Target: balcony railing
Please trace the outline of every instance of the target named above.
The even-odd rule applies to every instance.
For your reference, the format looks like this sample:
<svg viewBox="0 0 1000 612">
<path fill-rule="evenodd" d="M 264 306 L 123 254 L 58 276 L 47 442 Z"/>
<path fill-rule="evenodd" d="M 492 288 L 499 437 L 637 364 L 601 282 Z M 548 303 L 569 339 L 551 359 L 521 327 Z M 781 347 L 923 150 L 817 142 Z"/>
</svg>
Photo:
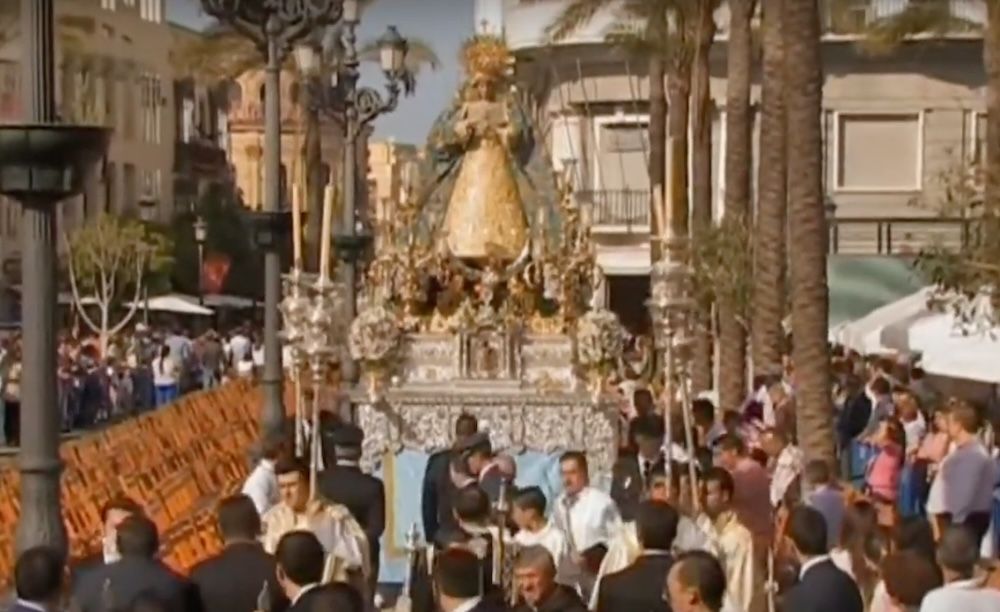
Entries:
<svg viewBox="0 0 1000 612">
<path fill-rule="evenodd" d="M 829 245 L 831 253 L 865 255 L 916 255 L 921 249 L 934 244 L 957 250 L 968 244 L 974 236 L 974 226 L 971 220 L 960 218 L 861 218 L 839 217 L 829 221 Z"/>
<path fill-rule="evenodd" d="M 611 227 L 620 228 L 627 232 L 639 231 L 648 232 L 650 224 L 650 207 L 651 195 L 648 190 L 600 190 L 596 191 L 577 191 L 577 198 L 582 207 L 590 207 L 592 223 L 595 228 L 602 227 Z"/>
<path fill-rule="evenodd" d="M 880 20 L 901 14 L 914 0 L 852 0 L 848 2 L 828 0 L 821 5 L 821 15 L 823 30 L 829 34 L 852 35 L 857 34 Z M 985 23 L 985 3 L 980 0 L 950 0 L 948 9 L 952 20 L 948 29 L 953 33 L 975 32 L 978 25 Z"/>
</svg>

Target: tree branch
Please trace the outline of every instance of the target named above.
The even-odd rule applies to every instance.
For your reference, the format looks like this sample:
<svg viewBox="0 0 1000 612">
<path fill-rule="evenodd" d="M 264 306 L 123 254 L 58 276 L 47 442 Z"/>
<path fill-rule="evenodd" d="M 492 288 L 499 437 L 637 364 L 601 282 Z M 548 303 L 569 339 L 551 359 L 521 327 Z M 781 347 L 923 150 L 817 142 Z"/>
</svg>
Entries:
<svg viewBox="0 0 1000 612">
<path fill-rule="evenodd" d="M 75 267 L 71 245 L 67 235 L 63 232 L 63 239 L 69 255 L 68 260 L 68 267 L 73 303 L 79 315 L 86 325 L 95 333 L 100 333 L 100 328 L 92 320 L 86 312 L 84 308 L 80 297 L 76 279 Z"/>
<path fill-rule="evenodd" d="M 144 280 L 142 277 L 142 270 L 145 263 L 145 256 L 141 255 L 136 259 L 136 266 L 137 280 L 135 287 L 133 298 L 130 303 L 128 311 L 121 321 L 108 331 L 108 337 L 112 337 L 118 333 L 129 323 L 136 313 L 138 309 L 139 300 L 141 293 Z"/>
</svg>

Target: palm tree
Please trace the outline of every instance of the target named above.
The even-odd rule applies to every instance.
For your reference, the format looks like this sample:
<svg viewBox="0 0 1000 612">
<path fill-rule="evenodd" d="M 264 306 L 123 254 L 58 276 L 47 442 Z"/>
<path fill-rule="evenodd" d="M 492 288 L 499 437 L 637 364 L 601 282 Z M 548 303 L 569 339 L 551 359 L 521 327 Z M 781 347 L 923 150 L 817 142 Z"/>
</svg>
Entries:
<svg viewBox="0 0 1000 612">
<path fill-rule="evenodd" d="M 750 97 L 753 49 L 751 23 L 756 7 L 756 0 L 729 0 L 730 24 L 727 53 L 726 126 L 727 130 L 725 180 L 725 215 L 737 223 L 745 223 L 750 211 L 752 152 Z M 718 305 L 719 315 L 720 405 L 726 409 L 733 409 L 741 404 L 747 392 L 746 370 L 747 336 L 745 322 L 738 316 L 739 306 L 724 297 Z"/>
<path fill-rule="evenodd" d="M 782 322 L 785 314 L 786 232 L 786 189 L 787 173 L 784 64 L 783 15 L 785 0 L 762 0 L 763 52 L 761 123 L 759 148 L 758 191 L 755 231 L 757 243 L 754 253 L 754 283 L 752 317 L 754 371 L 758 373 L 773 371 L 780 367 L 783 336 Z"/>
<path fill-rule="evenodd" d="M 722 0 L 712 0 L 699 4 L 696 22 L 691 94 L 692 178 L 691 235 L 696 243 L 711 228 L 713 213 L 712 146 L 712 104 L 710 92 L 710 53 L 716 30 L 714 12 Z M 711 300 L 704 300 L 699 304 L 695 328 L 695 343 L 691 369 L 692 390 L 696 393 L 709 389 L 712 385 L 713 340 L 711 330 Z"/>
<path fill-rule="evenodd" d="M 790 259 L 793 359 L 795 365 L 798 439 L 807 460 L 821 460 L 833 464 L 835 458 L 828 349 L 827 345 L 828 299 L 826 270 L 827 232 L 823 199 L 821 112 L 823 79 L 820 40 L 821 36 L 817 0 L 795 0 L 787 3 L 783 30 L 786 56 L 795 59 L 786 64 L 787 163 L 790 241 L 796 245 L 795 257 Z"/>
</svg>

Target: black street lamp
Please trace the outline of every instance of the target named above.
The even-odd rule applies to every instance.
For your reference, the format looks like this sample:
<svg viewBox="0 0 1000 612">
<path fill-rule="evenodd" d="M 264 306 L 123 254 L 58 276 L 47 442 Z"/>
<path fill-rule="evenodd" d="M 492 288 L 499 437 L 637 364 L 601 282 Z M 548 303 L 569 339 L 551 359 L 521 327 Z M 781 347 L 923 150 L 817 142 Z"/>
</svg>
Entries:
<svg viewBox="0 0 1000 612">
<path fill-rule="evenodd" d="M 312 31 L 338 21 L 342 12 L 342 0 L 200 0 L 206 13 L 229 25 L 253 42 L 266 59 L 265 77 L 265 130 L 264 147 L 265 169 L 265 195 L 262 213 L 279 214 L 281 209 L 281 142 L 280 71 L 285 56 L 294 45 Z M 264 344 L 265 360 L 262 379 L 264 402 L 262 429 L 265 437 L 280 436 L 285 418 L 283 404 L 279 301 L 281 290 L 280 258 L 278 246 L 275 242 L 264 249 L 265 285 Z"/>
<path fill-rule="evenodd" d="M 199 305 L 204 305 L 203 271 L 204 263 L 204 248 L 207 237 L 207 224 L 203 217 L 199 215 L 195 219 L 193 223 L 193 229 L 195 242 L 197 246 L 198 254 L 197 262 L 198 270 L 197 278 L 198 280 L 198 287 Z"/>
<path fill-rule="evenodd" d="M 156 219 L 156 208 L 157 202 L 152 196 L 145 195 L 138 201 L 140 219 L 148 228 Z M 144 262 L 142 274 L 144 310 L 143 315 L 144 324 L 149 326 L 149 277 L 150 271 L 148 257 Z"/>
<path fill-rule="evenodd" d="M 60 478 L 62 464 L 59 453 L 61 419 L 56 389 L 56 227 L 58 202 L 82 192 L 86 171 L 106 153 L 111 131 L 103 127 L 61 124 L 57 122 L 54 71 L 54 0 L 21 0 L 22 89 L 27 116 L 26 123 L 0 125 L 0 193 L 21 202 L 22 282 L 23 377 L 21 382 L 20 513 L 15 545 L 18 551 L 41 545 L 52 546 L 66 554 L 68 549 L 60 502 Z"/>
<path fill-rule="evenodd" d="M 409 91 L 412 79 L 404 67 L 409 45 L 394 26 L 389 26 L 379 41 L 381 67 L 386 79 L 384 96 L 375 88 L 359 86 L 360 66 L 357 45 L 357 31 L 360 21 L 360 5 L 358 0 L 344 0 L 342 16 L 344 56 L 331 79 L 333 83 L 329 87 L 316 78 L 310 79 L 307 100 L 311 110 L 332 116 L 343 125 L 344 135 L 342 219 L 333 238 L 338 257 L 342 264 L 346 310 L 345 314 L 350 321 L 357 313 L 357 267 L 373 237 L 356 214 L 363 204 L 359 200 L 358 158 L 357 154 L 358 140 L 364 129 L 380 116 L 395 110 L 404 87 Z M 320 62 L 316 56 L 316 45 L 301 45 L 296 51 L 296 59 L 302 69 L 315 71 L 319 69 Z M 344 380 L 356 381 L 358 372 L 346 355 L 341 364 Z"/>
</svg>

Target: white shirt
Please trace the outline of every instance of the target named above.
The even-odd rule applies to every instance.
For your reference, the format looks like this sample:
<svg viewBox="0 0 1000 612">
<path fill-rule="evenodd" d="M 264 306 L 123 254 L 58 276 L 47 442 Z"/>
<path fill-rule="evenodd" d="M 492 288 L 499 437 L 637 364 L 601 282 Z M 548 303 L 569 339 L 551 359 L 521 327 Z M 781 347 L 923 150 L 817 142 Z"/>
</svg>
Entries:
<svg viewBox="0 0 1000 612">
<path fill-rule="evenodd" d="M 248 476 L 242 488 L 241 492 L 252 500 L 258 512 L 262 515 L 278 503 L 280 497 L 274 463 L 266 459 L 262 459 Z"/>
<path fill-rule="evenodd" d="M 231 360 L 235 364 L 242 360 L 250 349 L 250 342 L 248 338 L 240 334 L 232 336 L 228 344 L 228 350 Z"/>
<path fill-rule="evenodd" d="M 464 601 L 462 604 L 454 608 L 452 612 L 469 612 L 475 608 L 480 602 L 482 598 L 481 597 L 478 597 Z"/>
<path fill-rule="evenodd" d="M 17 599 L 15 603 L 15 607 L 19 607 L 40 612 L 48 612 L 48 608 L 42 604 L 22 599 Z"/>
<path fill-rule="evenodd" d="M 924 598 L 920 608 L 920 612 L 997 612 L 1000 608 L 1000 591 L 982 587 L 981 581 L 977 579 L 952 582 L 929 592 Z"/>
<path fill-rule="evenodd" d="M 621 527 L 622 521 L 614 501 L 606 493 L 590 486 L 586 486 L 574 498 L 570 498 L 566 492 L 561 493 L 557 499 L 553 514 L 554 524 L 567 535 L 571 551 L 580 553 L 599 544 L 609 544 L 612 538 Z"/>
<path fill-rule="evenodd" d="M 555 525 L 550 521 L 540 531 L 532 532 L 520 529 L 514 537 L 515 543 L 522 547 L 541 546 L 547 549 L 552 556 L 556 570 L 556 581 L 562 584 L 574 586 L 573 570 L 569 543 L 566 535 Z"/>
<path fill-rule="evenodd" d="M 903 426 L 905 434 L 906 446 L 907 452 L 918 449 L 925 434 L 927 429 L 926 422 L 922 414 L 918 412 L 917 418 L 909 422 L 903 422 Z"/>
<path fill-rule="evenodd" d="M 163 358 L 157 357 L 152 363 L 153 376 L 154 380 L 154 385 L 159 386 L 167 386 L 177 384 L 177 367 L 175 361 L 169 356 Z"/>
<path fill-rule="evenodd" d="M 775 461 L 775 465 L 770 485 L 770 499 L 772 507 L 776 507 L 782 502 L 789 487 L 799 475 L 803 468 L 804 457 L 802 451 L 794 445 L 789 444 L 785 446 Z"/>
</svg>

